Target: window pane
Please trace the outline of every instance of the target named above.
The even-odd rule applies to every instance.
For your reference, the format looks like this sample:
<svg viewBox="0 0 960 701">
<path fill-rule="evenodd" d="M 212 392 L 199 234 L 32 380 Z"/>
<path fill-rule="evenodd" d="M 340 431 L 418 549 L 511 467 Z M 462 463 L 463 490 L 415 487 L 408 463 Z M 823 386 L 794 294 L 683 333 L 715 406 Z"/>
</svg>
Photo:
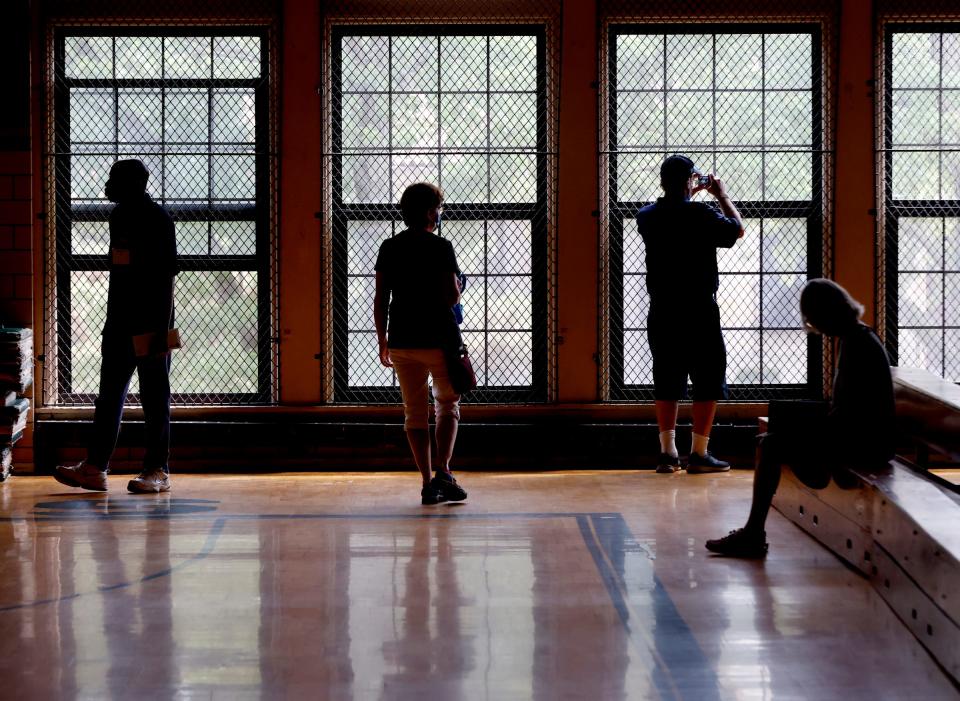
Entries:
<svg viewBox="0 0 960 701">
<path fill-rule="evenodd" d="M 666 37 L 667 89 L 709 89 L 713 83 L 713 38 L 709 35 L 670 35 Z"/>
<path fill-rule="evenodd" d="M 763 144 L 764 125 L 763 92 L 738 92 L 736 93 L 717 93 L 716 98 L 716 123 L 717 135 L 716 140 L 718 145 L 759 145 Z"/>
<path fill-rule="evenodd" d="M 361 277 L 352 277 L 348 279 L 348 331 L 375 331 L 373 315 L 373 305 L 375 286 L 375 279 L 369 275 Z"/>
<path fill-rule="evenodd" d="M 438 182 L 438 156 L 427 155 L 403 154 L 392 157 L 393 185 L 392 202 L 399 202 L 403 190 L 409 185 L 415 182 Z"/>
<path fill-rule="evenodd" d="M 617 89 L 622 90 L 661 90 L 664 83 L 664 38 L 660 35 L 628 35 L 616 37 L 617 65 Z"/>
<path fill-rule="evenodd" d="M 116 63 L 116 79 L 150 79 L 162 77 L 162 37 L 117 37 L 115 41 Z"/>
<path fill-rule="evenodd" d="M 393 110 L 392 131 L 393 147 L 399 149 L 409 148 L 434 149 L 438 146 L 439 135 L 438 128 L 438 96 L 434 93 L 428 94 L 411 94 L 395 95 L 393 99 Z"/>
<path fill-rule="evenodd" d="M 118 129 L 120 142 L 130 144 L 160 143 L 163 138 L 163 98 L 161 89 L 120 89 L 118 93 Z"/>
<path fill-rule="evenodd" d="M 488 351 L 487 356 L 487 384 L 491 386 L 528 386 L 533 382 L 531 361 L 532 351 L 532 334 L 527 332 L 490 332 L 487 336 Z"/>
<path fill-rule="evenodd" d="M 256 177 L 255 158 L 251 155 L 239 155 L 235 156 L 213 156 L 212 161 L 213 191 L 213 199 L 234 200 L 253 200 L 255 196 L 256 184 Z"/>
<path fill-rule="evenodd" d="M 345 203 L 382 203 L 390 200 L 389 178 L 390 170 L 390 159 L 386 156 L 359 156 L 349 157 L 345 156 L 341 158 L 342 168 L 342 198 Z"/>
<path fill-rule="evenodd" d="M 462 272 L 470 276 L 479 276 L 484 275 L 486 268 L 486 258 L 485 221 L 459 221 L 447 219 L 443 221 L 441 234 L 452 242 L 459 266 Z M 473 291 L 480 282 L 471 280 L 468 286 L 468 291 Z"/>
<path fill-rule="evenodd" d="M 115 140 L 114 99 L 114 91 L 110 89 L 70 89 L 70 141 L 72 145 L 81 142 L 111 143 Z"/>
<path fill-rule="evenodd" d="M 807 223 L 805 219 L 768 218 L 763 221 L 763 268 L 765 272 L 796 273 L 807 272 Z M 742 246 L 746 241 L 742 241 L 737 247 Z M 752 232 L 748 231 L 746 238 Z"/>
<path fill-rule="evenodd" d="M 767 89 L 791 89 L 810 90 L 812 75 L 811 56 L 812 39 L 809 34 L 768 34 L 764 36 L 765 48 L 765 81 Z"/>
<path fill-rule="evenodd" d="M 939 195 L 940 166 L 938 154 L 934 152 L 894 152 L 892 157 L 893 181 L 893 199 L 937 199 Z"/>
<path fill-rule="evenodd" d="M 899 296 L 898 322 L 901 327 L 912 326 L 941 326 L 943 321 L 942 315 L 943 307 L 943 281 L 940 274 L 926 274 L 900 273 L 898 286 Z"/>
<path fill-rule="evenodd" d="M 169 144 L 205 143 L 208 138 L 209 110 L 209 98 L 207 89 L 174 89 L 165 91 L 165 104 L 164 139 Z"/>
<path fill-rule="evenodd" d="M 343 38 L 341 44 L 342 58 L 341 71 L 344 91 L 387 91 L 389 76 L 389 41 L 386 37 L 350 36 Z"/>
<path fill-rule="evenodd" d="M 624 277 L 623 306 L 623 325 L 626 330 L 646 328 L 650 302 L 646 286 L 646 275 L 630 275 Z"/>
<path fill-rule="evenodd" d="M 761 335 L 760 331 L 728 330 L 723 333 L 727 352 L 727 383 L 731 385 L 744 384 L 760 384 L 762 380 L 760 362 Z"/>
<path fill-rule="evenodd" d="M 445 94 L 441 96 L 442 124 L 441 145 L 445 147 L 484 148 L 487 144 L 487 124 L 488 116 L 486 95 L 462 94 Z"/>
<path fill-rule="evenodd" d="M 85 156 L 75 155 L 70 159 L 71 177 L 71 191 L 70 196 L 74 203 L 105 201 L 103 189 L 108 177 L 110 169 L 115 160 L 115 156 Z"/>
<path fill-rule="evenodd" d="M 107 255 L 109 248 L 109 229 L 107 221 L 74 221 L 71 225 L 71 252 L 75 255 Z"/>
<path fill-rule="evenodd" d="M 207 156 L 185 155 L 172 155 L 165 158 L 166 169 L 165 194 L 166 198 L 174 200 L 205 200 L 209 197 L 208 178 L 208 160 Z"/>
<path fill-rule="evenodd" d="M 767 92 L 765 96 L 766 134 L 766 141 L 770 144 L 797 145 L 803 146 L 811 144 L 812 124 L 811 118 L 812 110 L 810 92 Z"/>
<path fill-rule="evenodd" d="M 892 41 L 893 71 L 892 78 L 893 88 L 925 88 L 939 86 L 940 64 L 940 35 L 935 33 L 898 33 L 893 34 Z"/>
<path fill-rule="evenodd" d="M 721 315 L 721 323 L 723 327 L 754 328 L 759 326 L 760 320 L 760 294 L 759 275 L 721 275 L 717 299 Z"/>
<path fill-rule="evenodd" d="M 445 193 L 446 202 L 453 203 L 478 203 L 487 202 L 489 198 L 487 186 L 488 181 L 487 162 L 487 155 L 443 155 L 442 160 L 441 186 Z"/>
<path fill-rule="evenodd" d="M 65 74 L 67 78 L 92 79 L 108 79 L 113 77 L 113 39 L 109 37 L 65 37 Z"/>
<path fill-rule="evenodd" d="M 744 273 L 758 271 L 760 262 L 761 224 L 760 220 L 754 219 L 744 219 L 746 230 L 744 237 L 734 246 L 728 249 L 717 249 L 718 268 L 719 272 L 733 272 Z"/>
<path fill-rule="evenodd" d="M 392 226 L 390 222 L 374 221 L 350 221 L 347 226 L 348 256 L 348 274 L 375 274 L 375 264 L 381 243 L 392 235 Z"/>
<path fill-rule="evenodd" d="M 943 372 L 943 329 L 922 329 L 900 328 L 898 332 L 898 366 L 922 368 L 938 375 Z"/>
<path fill-rule="evenodd" d="M 344 95 L 342 106 L 342 146 L 344 150 L 387 146 L 389 140 L 389 99 L 388 95 L 366 94 Z"/>
<path fill-rule="evenodd" d="M 619 93 L 617 97 L 617 147 L 621 149 L 656 145 L 661 146 L 665 143 L 664 100 L 662 94 L 636 93 Z"/>
<path fill-rule="evenodd" d="M 535 95 L 507 93 L 490 96 L 490 142 L 492 147 L 521 148 L 532 148 L 536 146 L 536 106 Z"/>
<path fill-rule="evenodd" d="M 209 255 L 209 222 L 187 221 L 176 222 L 176 232 L 177 250 L 179 255 Z"/>
<path fill-rule="evenodd" d="M 536 46 L 536 38 L 531 36 L 490 36 L 490 89 L 497 91 L 513 90 L 518 91 L 535 91 L 537 87 L 536 82 L 537 67 Z"/>
<path fill-rule="evenodd" d="M 487 285 L 488 322 L 490 329 L 506 329 L 515 330 L 532 328 L 532 310 L 531 301 L 530 278 L 525 276 L 521 277 L 510 276 L 488 278 Z"/>
<path fill-rule="evenodd" d="M 488 271 L 492 274 L 530 274 L 532 270 L 532 256 L 531 221 L 492 220 L 487 223 L 489 260 L 488 265 Z"/>
<path fill-rule="evenodd" d="M 764 75 L 763 52 L 763 37 L 759 34 L 738 34 L 734 35 L 716 35 L 716 56 L 717 88 L 742 90 L 762 87 Z M 767 66 L 767 79 L 772 78 L 773 64 Z M 774 58 L 768 52 L 768 61 Z M 797 56 L 793 56 L 790 60 L 795 61 Z"/>
<path fill-rule="evenodd" d="M 763 383 L 768 384 L 805 384 L 807 380 L 807 334 L 802 331 L 774 331 L 762 331 L 763 351 Z"/>
<path fill-rule="evenodd" d="M 209 78 L 211 74 L 211 37 L 165 37 L 164 42 L 164 77 L 176 79 L 196 79 Z"/>
<path fill-rule="evenodd" d="M 255 95 L 253 89 L 225 89 L 213 91 L 213 141 L 221 142 L 250 143 L 255 143 L 256 112 L 255 107 Z"/>
<path fill-rule="evenodd" d="M 796 329 L 801 329 L 801 318 L 799 308 L 800 291 L 806 282 L 806 275 L 764 274 L 762 278 L 762 324 L 765 328 Z"/>
<path fill-rule="evenodd" d="M 893 142 L 897 144 L 932 145 L 939 142 L 939 97 L 937 91 L 893 91 Z"/>
<path fill-rule="evenodd" d="M 392 44 L 392 64 L 391 68 L 392 88 L 395 92 L 430 92 L 439 90 L 438 75 L 438 37 L 429 37 L 410 36 L 406 37 L 394 37 Z"/>
<path fill-rule="evenodd" d="M 943 267 L 944 221 L 939 218 L 900 218 L 898 229 L 898 250 L 897 254 L 898 266 L 900 270 L 925 271 L 937 271 Z"/>
<path fill-rule="evenodd" d="M 349 372 L 348 383 L 352 386 L 390 386 L 394 384 L 394 375 L 392 370 L 380 365 L 376 333 L 348 333 L 348 364 Z"/>
<path fill-rule="evenodd" d="M 944 292 L 945 298 L 944 318 L 945 326 L 950 327 L 960 327 L 960 274 L 953 273 L 945 275 L 945 288 Z"/>
<path fill-rule="evenodd" d="M 483 36 L 446 36 L 440 38 L 441 46 L 441 91 L 482 91 L 486 89 L 487 81 L 487 38 Z"/>
<path fill-rule="evenodd" d="M 184 344 L 171 363 L 171 388 L 174 393 L 256 393 L 258 389 L 257 273 L 253 271 L 219 271 L 203 272 L 185 271 L 176 277 L 176 319 Z"/>
<path fill-rule="evenodd" d="M 713 99 L 710 94 L 696 93 L 669 93 L 667 97 L 667 145 L 679 147 L 710 144 L 713 138 L 712 133 L 712 109 Z"/>
<path fill-rule="evenodd" d="M 650 355 L 647 333 L 643 331 L 624 331 L 624 383 L 628 385 L 649 385 L 653 383 L 652 368 L 652 359 Z"/>
<path fill-rule="evenodd" d="M 229 36 L 231 37 L 213 37 L 213 57 L 214 77 L 228 79 L 248 79 L 261 77 L 261 41 L 259 37 Z"/>
<path fill-rule="evenodd" d="M 536 189 L 537 181 L 535 156 L 513 155 L 495 155 L 490 157 L 491 203 L 503 203 L 512 202 L 525 203 L 537 201 Z"/>
</svg>

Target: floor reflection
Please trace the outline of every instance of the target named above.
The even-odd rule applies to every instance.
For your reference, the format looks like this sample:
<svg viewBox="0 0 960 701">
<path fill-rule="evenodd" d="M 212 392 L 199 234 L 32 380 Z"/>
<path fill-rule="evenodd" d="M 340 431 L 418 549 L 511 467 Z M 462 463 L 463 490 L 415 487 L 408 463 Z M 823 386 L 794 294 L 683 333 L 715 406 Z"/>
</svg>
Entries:
<svg viewBox="0 0 960 701">
<path fill-rule="evenodd" d="M 448 699 L 675 699 L 766 698 L 843 687 L 845 665 L 818 671 L 823 681 L 804 680 L 802 670 L 820 669 L 823 654 L 842 659 L 851 643 L 865 645 L 872 634 L 891 640 L 910 639 L 869 588 L 827 556 L 793 565 L 789 556 L 759 564 L 705 558 L 699 539 L 680 535 L 668 516 L 709 510 L 710 490 L 685 490 L 665 484 L 647 502 L 648 513 L 639 539 L 620 513 L 477 513 L 463 508 L 362 513 L 268 512 L 197 498 L 38 494 L 25 509 L 0 488 L 0 572 L 0 669 L 10 698 L 314 698 L 347 699 L 441 698 Z M 875 664 L 866 685 L 882 694 L 883 664 Z M 795 578 L 814 567 L 815 591 L 795 585 Z M 831 617 L 811 615 L 831 602 Z M 904 655 L 911 665 L 926 665 L 920 657 Z M 848 609 L 834 602 L 847 595 Z"/>
</svg>

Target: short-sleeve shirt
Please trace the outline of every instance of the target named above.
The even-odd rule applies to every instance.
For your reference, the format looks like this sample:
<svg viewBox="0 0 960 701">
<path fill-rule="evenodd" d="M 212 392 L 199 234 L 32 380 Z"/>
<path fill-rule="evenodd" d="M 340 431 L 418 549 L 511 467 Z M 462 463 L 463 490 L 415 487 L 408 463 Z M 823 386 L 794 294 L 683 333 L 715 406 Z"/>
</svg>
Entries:
<svg viewBox="0 0 960 701">
<path fill-rule="evenodd" d="M 157 331 L 153 317 L 157 308 L 170 293 L 163 288 L 169 286 L 171 278 L 179 273 L 174 223 L 169 214 L 146 194 L 142 199 L 118 203 L 111 212 L 109 219 L 110 245 L 109 281 L 106 322 L 103 333 L 136 334 Z"/>
<path fill-rule="evenodd" d="M 638 229 L 646 247 L 646 285 L 652 301 L 685 303 L 693 301 L 713 299 L 719 285 L 716 249 L 733 247 L 740 235 L 740 225 L 737 220 L 726 216 L 705 203 L 676 198 L 660 198 L 654 203 L 640 209 L 637 214 Z"/>
<path fill-rule="evenodd" d="M 456 333 L 456 323 L 452 309 L 445 299 L 445 290 L 449 286 L 448 277 L 459 270 L 451 241 L 421 230 L 406 230 L 381 243 L 375 267 L 390 294 L 388 322 L 388 347 L 393 348 L 441 348 L 450 344 L 452 334 Z"/>
</svg>

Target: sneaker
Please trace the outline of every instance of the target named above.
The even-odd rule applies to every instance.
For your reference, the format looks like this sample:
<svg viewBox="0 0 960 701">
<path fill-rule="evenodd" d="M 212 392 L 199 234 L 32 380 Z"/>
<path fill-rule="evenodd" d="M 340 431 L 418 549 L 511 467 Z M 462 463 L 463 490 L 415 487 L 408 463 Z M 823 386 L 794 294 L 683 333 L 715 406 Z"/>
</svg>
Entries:
<svg viewBox="0 0 960 701">
<path fill-rule="evenodd" d="M 683 470 L 678 456 L 673 456 L 667 453 L 660 453 L 657 463 L 656 472 L 662 474 L 671 474 Z"/>
<path fill-rule="evenodd" d="M 433 479 L 429 484 L 421 489 L 421 501 L 422 505 L 435 505 L 440 503 L 446 501 L 446 498 L 440 490 L 433 484 Z"/>
<path fill-rule="evenodd" d="M 127 488 L 130 492 L 139 493 L 157 493 L 170 491 L 171 486 L 169 474 L 165 470 L 158 468 L 143 471 L 135 478 L 129 481 Z"/>
<path fill-rule="evenodd" d="M 430 486 L 434 488 L 444 497 L 446 501 L 462 501 L 467 499 L 467 492 L 460 486 L 451 473 L 441 471 L 436 473 L 431 481 Z"/>
<path fill-rule="evenodd" d="M 727 536 L 719 539 L 709 540 L 705 543 L 706 548 L 712 552 L 729 557 L 756 559 L 764 558 L 768 550 L 768 544 L 765 540 L 765 532 L 763 531 L 756 535 L 741 528 L 730 532 Z"/>
<path fill-rule="evenodd" d="M 60 483 L 70 487 L 81 488 L 94 491 L 107 491 L 107 471 L 99 468 L 82 462 L 73 466 L 56 466 L 53 477 Z"/>
<path fill-rule="evenodd" d="M 688 474 L 693 474 L 723 472 L 730 470 L 730 463 L 722 460 L 717 459 L 708 452 L 704 455 L 700 455 L 692 451 L 688 460 L 687 470 Z"/>
</svg>

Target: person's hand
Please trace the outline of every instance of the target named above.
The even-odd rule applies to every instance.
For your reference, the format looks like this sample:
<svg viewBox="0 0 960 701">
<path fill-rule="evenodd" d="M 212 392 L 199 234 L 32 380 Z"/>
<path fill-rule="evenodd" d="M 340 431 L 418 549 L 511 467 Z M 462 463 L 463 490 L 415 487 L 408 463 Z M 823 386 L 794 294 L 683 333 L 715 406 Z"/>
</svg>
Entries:
<svg viewBox="0 0 960 701">
<path fill-rule="evenodd" d="M 379 358 L 381 365 L 388 368 L 392 368 L 393 364 L 389 356 L 389 351 L 386 339 L 378 339 L 379 354 Z"/>
<path fill-rule="evenodd" d="M 715 198 L 720 199 L 727 196 L 726 188 L 724 182 L 720 179 L 711 174 L 710 176 L 710 184 L 705 188 L 709 194 L 713 195 Z"/>
</svg>

